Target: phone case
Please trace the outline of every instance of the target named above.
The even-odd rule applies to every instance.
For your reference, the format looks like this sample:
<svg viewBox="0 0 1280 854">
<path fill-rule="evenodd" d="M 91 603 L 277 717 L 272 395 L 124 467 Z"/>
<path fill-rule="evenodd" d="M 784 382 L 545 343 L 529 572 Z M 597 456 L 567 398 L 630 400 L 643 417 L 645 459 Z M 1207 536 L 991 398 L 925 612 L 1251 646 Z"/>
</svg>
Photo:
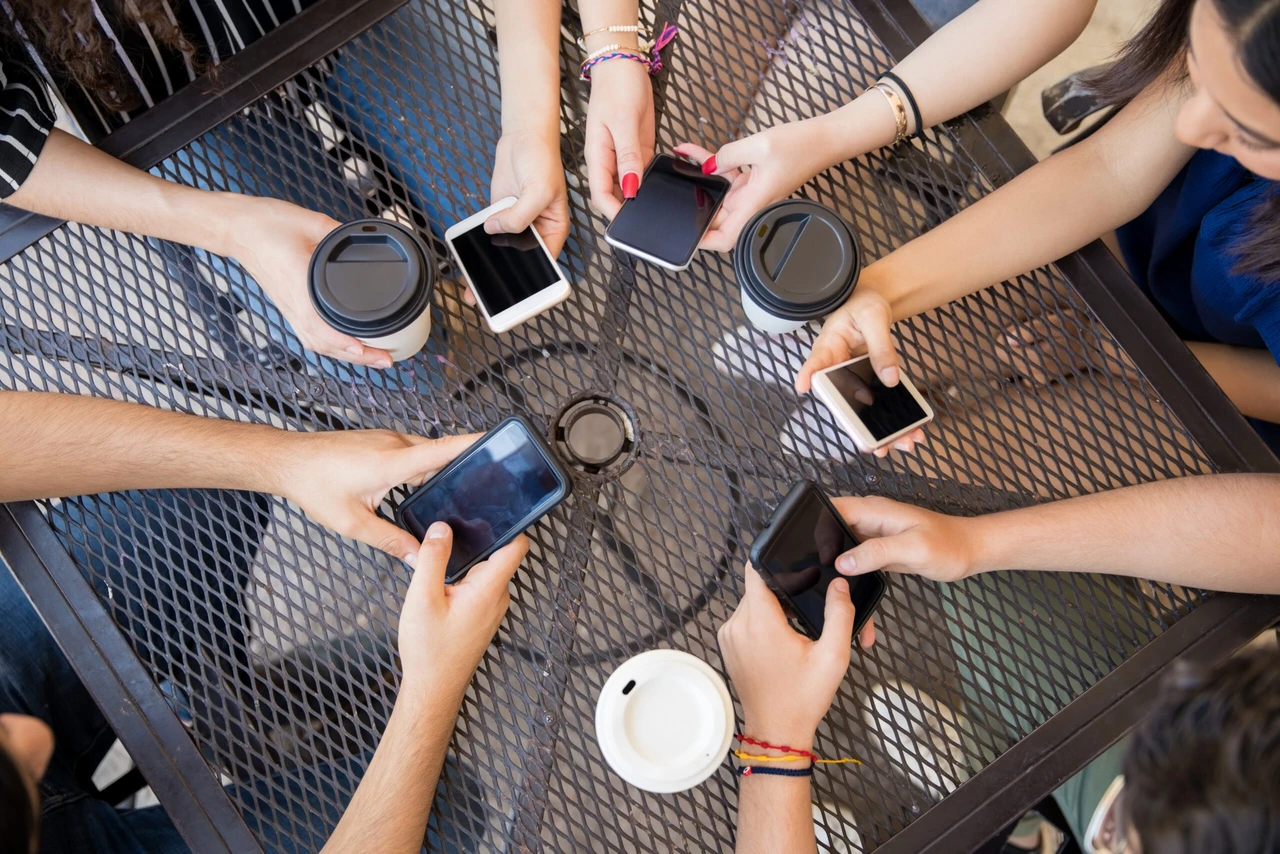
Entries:
<svg viewBox="0 0 1280 854">
<path fill-rule="evenodd" d="M 844 521 L 827 494 L 816 484 L 806 479 L 796 483 L 778 505 L 765 528 L 757 535 L 750 548 L 749 553 L 752 564 L 771 590 L 791 611 L 807 636 L 814 640 L 819 639 L 820 633 L 794 605 L 791 599 L 776 583 L 762 561 L 763 554 L 781 529 L 790 519 L 801 499 L 811 490 L 819 496 L 826 508 L 840 523 L 850 538 L 856 542 L 860 542 Z M 873 599 L 859 608 L 855 617 L 854 633 L 855 637 L 874 612 L 887 589 L 887 578 L 882 571 L 869 574 L 880 578 L 882 583 Z"/>
<path fill-rule="evenodd" d="M 613 224 L 611 222 L 604 235 L 607 244 L 661 267 L 674 272 L 681 272 L 688 268 L 697 252 L 696 244 L 689 257 L 679 264 L 659 258 L 632 247 L 624 242 L 614 238 L 611 233 Z M 706 233 L 724 201 L 723 196 L 713 211 L 707 227 L 699 238 L 699 242 Z M 683 159 L 661 154 L 654 157 L 645 171 L 646 178 L 660 157 L 666 157 L 672 160 Z M 731 183 L 728 179 L 723 179 L 727 190 Z M 626 202 L 622 204 L 625 209 Z"/>
<path fill-rule="evenodd" d="M 407 530 L 404 518 L 405 510 L 411 506 L 416 496 L 429 490 L 436 481 L 463 464 L 474 454 L 483 448 L 490 436 L 511 422 L 518 422 L 532 439 L 533 443 L 556 473 L 560 483 L 560 488 L 552 503 L 542 512 L 524 519 L 473 561 L 445 578 L 445 582 L 451 584 L 461 579 L 475 565 L 482 562 L 564 501 L 572 491 L 572 476 L 544 440 L 523 416 L 513 415 L 498 423 L 479 440 L 442 469 L 426 483 L 419 487 L 398 506 L 395 516 L 396 525 Z"/>
</svg>

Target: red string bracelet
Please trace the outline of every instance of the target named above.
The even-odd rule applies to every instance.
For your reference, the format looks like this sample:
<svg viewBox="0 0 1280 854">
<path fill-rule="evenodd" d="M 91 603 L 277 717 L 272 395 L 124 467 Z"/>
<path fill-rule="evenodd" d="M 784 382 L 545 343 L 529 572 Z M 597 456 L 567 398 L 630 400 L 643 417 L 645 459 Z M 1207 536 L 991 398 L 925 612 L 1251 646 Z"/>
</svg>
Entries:
<svg viewBox="0 0 1280 854">
<path fill-rule="evenodd" d="M 777 750 L 782 752 L 796 754 L 804 757 L 816 762 L 819 758 L 816 754 L 810 751 L 784 746 L 775 745 L 748 737 L 742 734 L 735 734 L 735 738 L 741 742 L 765 749 Z"/>
</svg>

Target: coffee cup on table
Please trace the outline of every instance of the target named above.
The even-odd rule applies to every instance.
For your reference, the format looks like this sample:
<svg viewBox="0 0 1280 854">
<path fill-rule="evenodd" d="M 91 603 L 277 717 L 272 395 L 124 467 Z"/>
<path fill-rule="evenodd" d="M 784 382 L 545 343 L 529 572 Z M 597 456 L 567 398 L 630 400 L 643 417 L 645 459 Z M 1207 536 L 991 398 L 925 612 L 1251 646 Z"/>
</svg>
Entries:
<svg viewBox="0 0 1280 854">
<path fill-rule="evenodd" d="M 766 333 L 783 334 L 797 330 L 810 321 L 824 317 L 844 303 L 853 291 L 861 269 L 861 250 L 851 228 L 836 212 L 823 205 L 805 200 L 784 200 L 763 209 L 743 228 L 734 251 L 733 261 L 745 314 L 754 327 Z"/>
<path fill-rule="evenodd" d="M 620 665 L 605 683 L 598 700 L 595 716 L 596 735 L 606 762 L 621 778 L 643 790 L 658 793 L 674 793 L 694 787 L 715 773 L 727 756 L 733 734 L 734 715 L 732 702 L 724 681 L 707 663 L 687 653 L 662 648 L 639 654 Z"/>
<path fill-rule="evenodd" d="M 343 224 L 331 232 L 319 243 L 311 259 L 308 278 L 311 300 L 319 316 L 334 329 L 352 336 L 368 346 L 387 350 L 394 361 L 410 358 L 423 348 L 431 332 L 431 299 L 435 276 L 434 259 L 426 244 L 415 232 L 386 219 L 363 219 Z"/>
</svg>

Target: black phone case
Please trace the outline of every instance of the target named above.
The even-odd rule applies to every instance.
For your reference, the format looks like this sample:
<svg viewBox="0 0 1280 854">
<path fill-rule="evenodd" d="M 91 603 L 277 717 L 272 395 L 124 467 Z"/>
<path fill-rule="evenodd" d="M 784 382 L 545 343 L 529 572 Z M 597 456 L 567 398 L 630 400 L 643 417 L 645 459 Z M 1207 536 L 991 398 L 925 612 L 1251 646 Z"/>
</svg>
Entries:
<svg viewBox="0 0 1280 854">
<path fill-rule="evenodd" d="M 657 154 L 646 168 L 643 178 L 647 178 L 649 173 L 654 167 L 660 158 L 665 157 L 673 161 L 690 162 L 686 158 L 678 157 L 674 155 Z M 694 247 L 689 256 L 689 257 L 677 260 L 669 259 L 662 259 L 675 266 L 682 269 L 692 262 L 692 258 L 697 252 L 697 243 Z M 700 243 L 702 238 L 705 234 L 711 228 L 711 224 L 723 203 L 725 198 L 723 195 L 712 212 L 712 216 L 708 221 L 708 225 L 701 236 L 699 235 L 698 243 Z M 720 177 L 724 182 L 727 197 L 727 191 L 732 185 L 731 181 L 720 176 L 706 176 L 709 177 Z M 607 236 L 614 225 L 612 221 L 606 229 Z M 623 202 L 623 209 L 626 205 L 626 201 Z M 644 182 L 642 177 L 641 185 L 642 187 Z M 614 223 L 619 217 L 615 216 Z M 621 216 L 621 208 L 618 215 Z"/>
<path fill-rule="evenodd" d="M 777 506 L 766 527 L 757 535 L 749 550 L 751 563 L 774 593 L 792 612 L 806 635 L 816 641 L 821 634 L 795 606 L 790 597 L 777 585 L 769 572 L 762 564 L 762 555 L 782 527 L 787 524 L 801 498 L 810 490 L 818 495 L 827 509 L 838 521 L 852 540 L 861 542 L 848 527 L 825 491 L 811 481 L 803 480 L 796 483 Z M 870 602 L 857 609 L 853 633 L 855 637 L 872 615 L 887 590 L 888 580 L 883 571 L 877 571 L 868 575 L 878 577 L 881 582 L 879 590 Z"/>
<path fill-rule="evenodd" d="M 525 418 L 519 415 L 513 415 L 498 423 L 480 439 L 407 497 L 397 508 L 395 519 L 397 526 L 408 530 L 404 520 L 404 511 L 412 505 L 416 496 L 429 490 L 436 481 L 456 468 L 466 463 L 469 457 L 484 447 L 490 436 L 511 422 L 518 422 L 532 439 L 533 443 L 557 475 L 560 482 L 560 489 L 554 501 L 547 509 L 536 515 L 524 519 L 507 534 L 497 540 L 494 545 L 470 563 L 445 578 L 446 583 L 451 584 L 463 578 L 472 567 L 486 559 L 552 510 L 568 497 L 572 489 L 572 479 L 569 472 L 542 438 Z"/>
</svg>

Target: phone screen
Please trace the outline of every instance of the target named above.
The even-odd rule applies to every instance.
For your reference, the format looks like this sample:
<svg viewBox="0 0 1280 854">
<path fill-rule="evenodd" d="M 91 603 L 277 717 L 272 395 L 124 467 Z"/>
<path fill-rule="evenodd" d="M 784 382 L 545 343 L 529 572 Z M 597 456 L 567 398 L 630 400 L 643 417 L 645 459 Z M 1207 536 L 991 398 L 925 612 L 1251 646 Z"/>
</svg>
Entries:
<svg viewBox="0 0 1280 854">
<path fill-rule="evenodd" d="M 859 544 L 813 486 L 806 485 L 798 500 L 792 503 L 786 517 L 776 524 L 774 535 L 761 551 L 758 569 L 768 578 L 772 588 L 788 600 L 803 624 L 812 629 L 814 635 L 820 634 L 823 628 L 827 586 L 841 574 L 834 567 L 836 557 Z M 886 587 L 883 573 L 876 572 L 848 578 L 851 598 L 856 608 L 855 633 L 865 623 Z"/>
<path fill-rule="evenodd" d="M 450 240 L 460 262 L 468 274 L 476 296 L 491 318 L 558 282 L 560 276 L 548 253 L 530 227 L 517 234 L 487 234 L 482 223 Z"/>
<path fill-rule="evenodd" d="M 409 497 L 401 510 L 401 519 L 406 529 L 420 540 L 432 522 L 444 520 L 453 530 L 453 546 L 445 577 L 449 581 L 497 544 L 522 530 L 557 503 L 565 487 L 561 477 L 526 428 L 519 422 L 511 421 L 488 434 L 466 452 L 461 461 L 433 479 Z"/>
<path fill-rule="evenodd" d="M 703 175 L 699 167 L 668 155 L 658 155 L 647 171 L 635 197 L 625 202 L 607 232 L 614 241 L 675 266 L 683 266 L 688 263 L 711 222 L 729 188 L 729 181 L 723 177 Z"/>
<path fill-rule="evenodd" d="M 901 431 L 925 418 L 926 413 L 912 393 L 901 382 L 892 388 L 882 385 L 868 358 L 860 360 L 824 373 L 840 396 L 862 422 L 875 440 L 880 441 Z"/>
</svg>

